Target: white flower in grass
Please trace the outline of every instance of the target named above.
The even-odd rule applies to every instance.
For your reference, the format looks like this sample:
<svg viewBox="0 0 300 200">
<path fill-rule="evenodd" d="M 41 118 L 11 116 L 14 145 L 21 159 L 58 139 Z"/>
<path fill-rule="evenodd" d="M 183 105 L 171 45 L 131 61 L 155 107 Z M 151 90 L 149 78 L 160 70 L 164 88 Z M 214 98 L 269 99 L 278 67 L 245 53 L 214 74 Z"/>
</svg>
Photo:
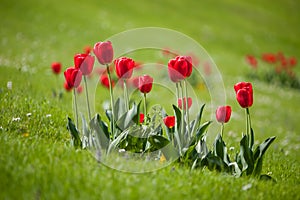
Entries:
<svg viewBox="0 0 300 200">
<path fill-rule="evenodd" d="M 27 113 L 26 115 L 27 117 L 31 117 L 32 113 Z"/>
<path fill-rule="evenodd" d="M 21 118 L 19 117 L 15 117 L 17 118 L 13 117 L 12 120 L 12 121 L 16 121 L 17 122 L 21 120 Z"/>
<path fill-rule="evenodd" d="M 46 118 L 48 118 L 52 116 L 51 114 L 46 114 Z"/>
<path fill-rule="evenodd" d="M 248 184 L 243 186 L 242 189 L 244 191 L 248 190 L 252 187 L 252 183 L 250 183 Z"/>
<path fill-rule="evenodd" d="M 7 88 L 10 90 L 12 90 L 12 81 L 8 81 L 7 84 Z"/>
</svg>

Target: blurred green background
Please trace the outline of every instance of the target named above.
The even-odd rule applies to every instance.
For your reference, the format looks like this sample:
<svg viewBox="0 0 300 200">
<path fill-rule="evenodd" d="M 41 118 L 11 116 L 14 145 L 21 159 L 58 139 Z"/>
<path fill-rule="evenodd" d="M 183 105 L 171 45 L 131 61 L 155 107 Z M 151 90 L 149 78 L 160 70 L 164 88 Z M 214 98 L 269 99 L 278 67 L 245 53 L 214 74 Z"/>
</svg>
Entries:
<svg viewBox="0 0 300 200">
<path fill-rule="evenodd" d="M 286 55 L 300 58 L 300 28 L 299 24 L 300 14 L 300 3 L 296 0 L 279 1 L 259 0 L 247 1 L 231 0 L 219 1 L 215 0 L 205 1 L 187 0 L 117 1 L 27 0 L 23 1 L 9 0 L 0 0 L 0 96 L 1 102 L 0 109 L 0 161 L 0 199 L 100 199 L 140 198 L 157 199 L 179 197 L 189 199 L 217 199 L 221 198 L 238 199 L 298 199 L 299 173 L 300 125 L 299 90 L 276 86 L 250 79 L 245 75 L 250 70 L 245 61 L 245 54 L 252 54 L 259 57 L 264 52 L 282 52 Z M 51 71 L 50 66 L 53 61 L 60 61 L 65 69 L 73 64 L 73 54 L 83 51 L 84 46 L 92 46 L 95 42 L 104 40 L 115 34 L 130 29 L 150 26 L 173 29 L 189 36 L 203 46 L 215 62 L 222 74 L 227 95 L 227 101 L 234 109 L 231 122 L 226 126 L 228 145 L 238 146 L 237 141 L 244 128 L 244 113 L 235 100 L 233 85 L 239 81 L 251 81 L 254 86 L 254 105 L 251 109 L 256 137 L 259 141 L 276 134 L 277 138 L 265 160 L 263 172 L 271 172 L 279 184 L 274 185 L 245 178 L 238 180 L 222 175 L 205 171 L 197 171 L 191 172 L 187 169 L 169 168 L 147 175 L 134 175 L 117 172 L 98 164 L 88 152 L 74 150 L 68 146 L 69 136 L 65 127 L 67 114 L 72 116 L 71 95 L 64 94 L 64 98 L 59 101 L 53 98 L 51 88 L 62 87 L 63 75 L 55 78 Z M 251 190 L 245 191 L 241 188 L 249 183 L 253 184 Z M 13 82 L 13 91 L 8 90 L 6 85 L 9 80 Z M 12 122 L 12 118 L 20 116 L 21 120 L 17 123 Z M 300 76 L 299 64 L 295 69 L 296 75 Z M 27 113 L 32 113 L 32 118 L 25 117 Z M 107 97 L 107 91 L 103 91 L 103 96 Z M 50 119 L 44 116 L 51 113 Z M 23 133 L 29 133 L 28 137 Z"/>
</svg>

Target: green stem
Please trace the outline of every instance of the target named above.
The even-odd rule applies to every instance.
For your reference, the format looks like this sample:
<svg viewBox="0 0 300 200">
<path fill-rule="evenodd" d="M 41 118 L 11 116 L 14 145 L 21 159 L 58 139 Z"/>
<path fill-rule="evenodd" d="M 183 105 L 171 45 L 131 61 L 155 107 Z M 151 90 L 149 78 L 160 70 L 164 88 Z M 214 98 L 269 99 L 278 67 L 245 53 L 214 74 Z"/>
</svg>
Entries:
<svg viewBox="0 0 300 200">
<path fill-rule="evenodd" d="M 125 78 L 123 83 L 124 87 L 124 94 L 125 108 L 127 112 L 129 109 L 129 105 L 128 92 Z"/>
<path fill-rule="evenodd" d="M 246 108 L 247 117 L 248 119 L 248 123 L 250 134 L 250 147 L 252 150 L 254 143 L 254 135 L 252 130 L 251 119 L 249 108 Z"/>
<path fill-rule="evenodd" d="M 247 114 L 248 111 L 246 107 L 246 135 L 249 136 L 249 125 L 248 112 Z"/>
<path fill-rule="evenodd" d="M 189 113 L 188 100 L 188 96 L 187 85 L 186 80 L 184 80 L 185 96 L 186 113 L 187 124 L 188 130 L 188 134 L 190 138 L 191 136 L 190 126 Z"/>
<path fill-rule="evenodd" d="M 222 123 L 221 128 L 221 137 L 223 138 L 224 127 L 224 123 Z"/>
<path fill-rule="evenodd" d="M 179 96 L 179 92 L 178 83 L 176 83 L 176 94 L 177 96 L 176 97 L 177 99 L 176 99 L 178 103 L 178 99 L 180 98 Z"/>
<path fill-rule="evenodd" d="M 76 122 L 76 128 L 78 129 L 79 128 L 78 125 L 78 120 L 79 122 L 78 118 L 78 114 L 77 101 L 76 92 L 76 88 L 73 89 L 74 101 L 75 112 Z"/>
<path fill-rule="evenodd" d="M 146 124 L 147 118 L 147 112 L 146 99 L 146 93 L 144 93 L 144 117 L 145 115 L 144 120 L 144 124 Z"/>
<path fill-rule="evenodd" d="M 106 68 L 108 76 L 109 83 L 110 97 L 112 113 L 111 120 L 111 132 L 114 140 L 114 133 L 115 125 L 115 121 L 114 116 L 115 118 L 114 103 L 114 98 L 112 86 L 111 76 L 109 68 L 109 65 L 106 65 L 107 68 Z"/>
<path fill-rule="evenodd" d="M 184 102 L 184 97 L 182 84 L 180 81 L 181 96 L 181 102 L 182 106 L 181 104 L 182 110 L 182 115 L 181 119 L 182 117 L 181 122 L 182 120 L 181 125 L 182 123 L 181 130 L 181 135 L 184 136 L 184 131 L 185 121 L 184 117 L 185 119 L 185 115 Z"/>
<path fill-rule="evenodd" d="M 91 121 L 91 114 L 90 109 L 89 98 L 87 84 L 87 80 L 85 75 L 84 77 L 85 89 L 86 95 L 86 99 L 87 103 L 88 113 L 89 121 Z"/>
</svg>

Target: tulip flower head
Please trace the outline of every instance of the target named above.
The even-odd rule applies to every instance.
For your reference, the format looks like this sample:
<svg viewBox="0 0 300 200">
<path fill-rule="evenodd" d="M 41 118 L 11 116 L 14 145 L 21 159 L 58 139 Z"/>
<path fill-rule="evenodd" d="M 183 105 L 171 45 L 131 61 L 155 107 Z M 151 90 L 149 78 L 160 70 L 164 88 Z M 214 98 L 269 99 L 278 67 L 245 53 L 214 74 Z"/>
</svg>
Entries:
<svg viewBox="0 0 300 200">
<path fill-rule="evenodd" d="M 182 100 L 180 97 L 178 100 L 178 106 L 181 110 L 182 109 L 186 110 L 186 98 L 183 98 L 183 103 L 182 105 Z M 187 99 L 188 103 L 188 108 L 189 110 L 192 105 L 192 98 L 188 97 Z M 185 106 L 182 106 L 183 105 Z"/>
<path fill-rule="evenodd" d="M 253 102 L 253 93 L 252 84 L 248 82 L 240 82 L 234 85 L 234 89 L 236 93 L 236 98 L 238 102 L 242 108 L 247 108 L 252 106 Z"/>
<path fill-rule="evenodd" d="M 102 74 L 100 77 L 100 83 L 105 87 L 108 89 L 109 89 L 109 79 L 107 75 L 106 74 Z M 112 81 L 112 86 L 113 88 L 115 84 L 113 80 Z"/>
<path fill-rule="evenodd" d="M 73 67 L 69 67 L 69 69 L 68 67 L 64 73 L 65 78 L 66 82 L 67 83 L 69 88 L 73 88 L 73 87 L 77 88 L 80 84 L 82 79 L 82 72 L 80 70 Z"/>
<path fill-rule="evenodd" d="M 190 56 L 178 56 L 173 59 L 171 59 L 168 63 L 168 70 L 170 79 L 174 82 L 178 82 L 190 76 L 192 72 L 192 66 L 193 68 L 192 61 L 192 60 Z"/>
<path fill-rule="evenodd" d="M 221 106 L 217 108 L 216 113 L 216 118 L 219 123 L 227 123 L 230 119 L 231 115 L 231 111 L 232 111 L 230 106 Z"/>
<path fill-rule="evenodd" d="M 123 57 L 116 59 L 114 62 L 116 70 L 116 73 L 119 78 L 124 80 L 128 79 L 132 76 L 134 65 L 135 67 L 135 62 L 130 58 L 124 57 Z"/>
<path fill-rule="evenodd" d="M 75 67 L 76 69 L 80 69 L 83 75 L 90 75 L 93 69 L 94 63 L 95 58 L 92 56 L 88 54 L 76 54 L 74 57 L 74 61 Z"/>
<path fill-rule="evenodd" d="M 149 93 L 151 91 L 153 83 L 153 78 L 151 76 L 147 75 L 142 75 L 144 76 L 140 76 L 138 80 L 139 80 L 138 85 L 139 90 L 143 93 Z"/>
<path fill-rule="evenodd" d="M 58 75 L 61 71 L 62 65 L 61 67 L 61 63 L 57 62 L 53 62 L 51 65 L 51 66 L 53 73 Z"/>
<path fill-rule="evenodd" d="M 166 116 L 163 120 L 165 125 L 169 128 L 171 129 L 172 128 L 175 126 L 175 116 Z"/>
<path fill-rule="evenodd" d="M 139 120 L 140 125 L 141 124 L 144 123 L 144 114 L 142 113 L 140 113 Z"/>
<path fill-rule="evenodd" d="M 114 53 L 112 45 L 110 41 L 106 41 L 108 42 L 99 42 L 94 45 L 93 51 L 98 60 L 99 63 L 103 65 L 107 65 L 111 63 L 112 62 Z"/>
</svg>

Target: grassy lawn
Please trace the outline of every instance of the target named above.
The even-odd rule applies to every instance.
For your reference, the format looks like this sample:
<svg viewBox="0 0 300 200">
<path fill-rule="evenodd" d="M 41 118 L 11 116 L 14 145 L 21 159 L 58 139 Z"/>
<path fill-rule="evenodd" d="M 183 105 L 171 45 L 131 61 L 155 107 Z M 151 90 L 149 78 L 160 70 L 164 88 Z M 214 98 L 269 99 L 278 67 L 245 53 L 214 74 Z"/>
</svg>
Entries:
<svg viewBox="0 0 300 200">
<path fill-rule="evenodd" d="M 195 1 L 189 0 L 184 2 L 171 0 L 146 2 L 138 1 L 117 2 L 89 0 L 80 2 L 51 0 L 38 1 L 32 0 L 20 1 L 2 0 L 0 11 L 1 22 L 0 39 L 0 199 L 300 199 L 299 191 L 300 179 L 300 133 L 300 95 L 299 90 L 276 86 L 247 78 L 246 73 L 250 70 L 244 60 L 244 56 L 249 53 L 257 56 L 265 52 L 280 52 L 300 59 L 300 39 L 299 14 L 300 3 L 295 0 L 270 2 L 255 0 L 250 2 L 234 0 L 218 1 Z M 72 116 L 72 97 L 70 93 L 64 93 L 62 99 L 52 98 L 52 88 L 62 88 L 63 76 L 55 77 L 51 72 L 50 66 L 53 61 L 61 61 L 65 69 L 73 64 L 73 55 L 82 51 L 86 45 L 92 46 L 95 42 L 104 40 L 113 35 L 129 29 L 149 26 L 168 28 L 179 31 L 191 37 L 203 46 L 215 62 L 222 74 L 227 96 L 227 103 L 233 107 L 232 119 L 226 127 L 225 138 L 229 146 L 237 147 L 238 141 L 244 129 L 244 112 L 235 100 L 233 85 L 240 81 L 252 81 L 254 89 L 254 104 L 251 110 L 257 142 L 274 135 L 277 137 L 264 158 L 263 173 L 269 173 L 278 183 L 262 181 L 246 177 L 238 178 L 206 170 L 194 170 L 174 164 L 154 172 L 142 174 L 136 174 L 120 172 L 98 163 L 89 151 L 75 149 L 69 145 L 70 136 L 66 128 L 67 116 Z M 108 95 L 107 90 L 103 89 L 98 101 L 100 107 Z M 12 90 L 7 88 L 8 81 L 12 81 Z M 299 64 L 294 70 L 300 76 Z M 207 110 L 205 115 L 208 120 L 211 113 Z"/>
</svg>

